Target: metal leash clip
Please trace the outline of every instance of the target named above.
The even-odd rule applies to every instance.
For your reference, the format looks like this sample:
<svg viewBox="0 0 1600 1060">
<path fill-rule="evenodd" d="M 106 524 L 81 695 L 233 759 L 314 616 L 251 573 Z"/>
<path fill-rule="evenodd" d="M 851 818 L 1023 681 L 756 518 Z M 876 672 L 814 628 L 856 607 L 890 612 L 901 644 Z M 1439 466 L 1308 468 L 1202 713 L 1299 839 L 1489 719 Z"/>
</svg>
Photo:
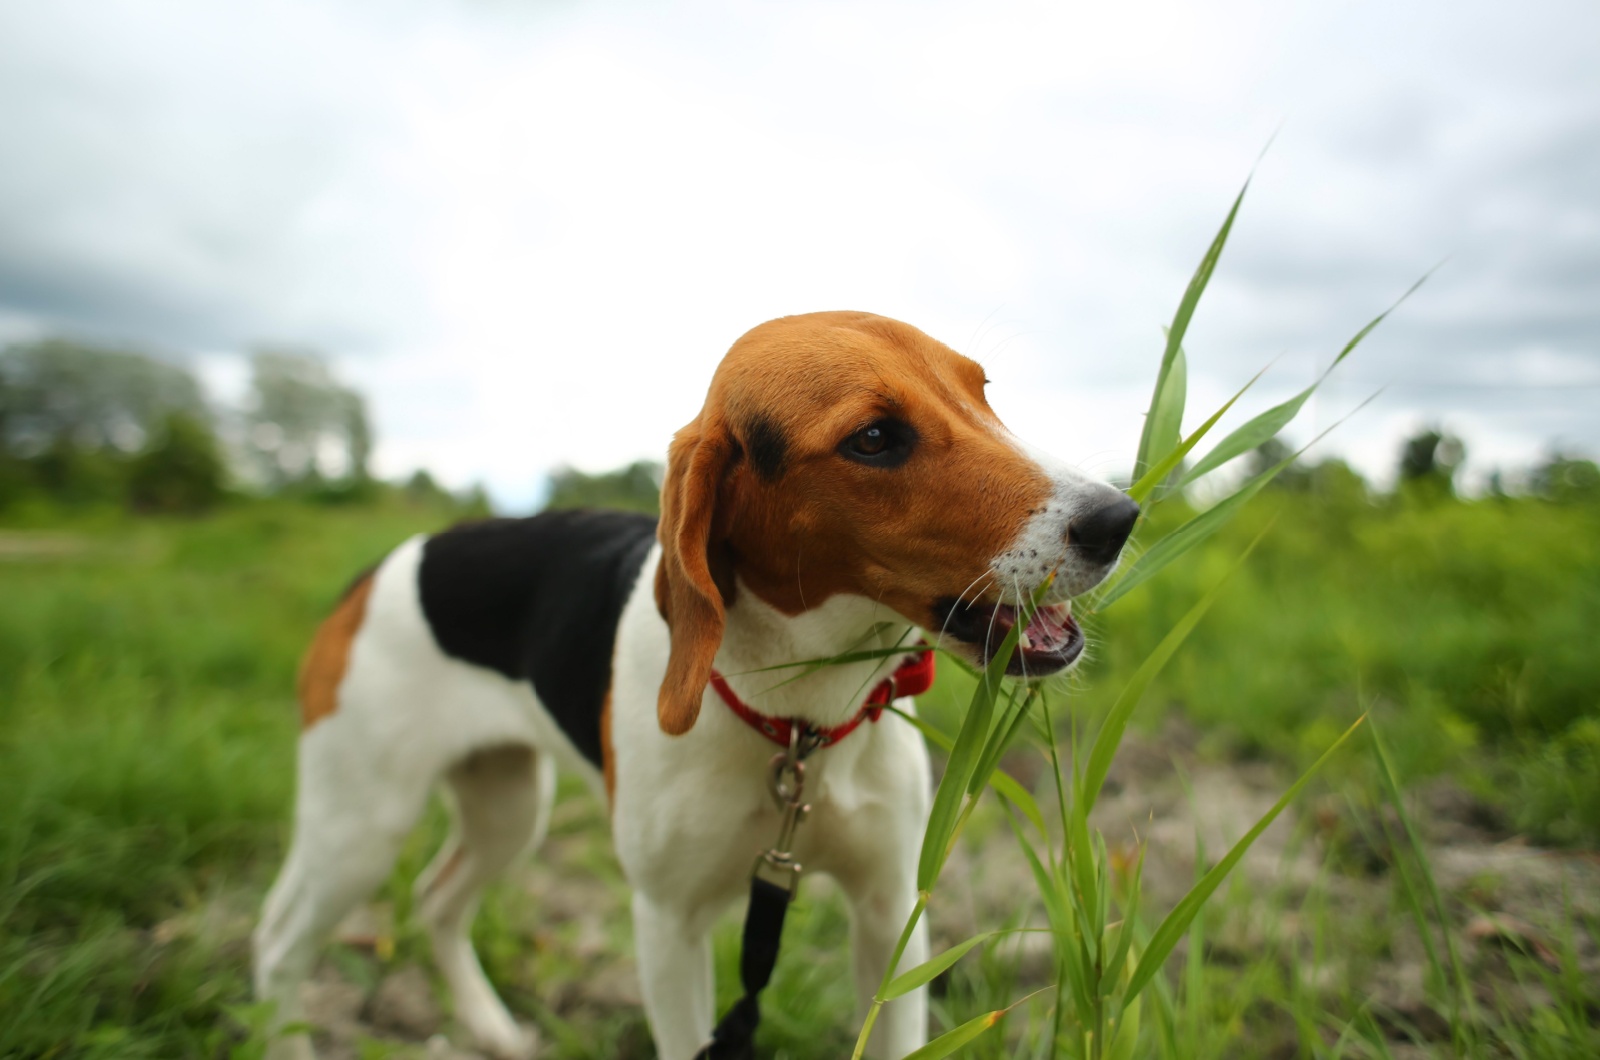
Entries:
<svg viewBox="0 0 1600 1060">
<path fill-rule="evenodd" d="M 808 726 L 791 724 L 789 746 L 786 751 L 774 755 L 769 765 L 768 789 L 782 816 L 778 836 L 774 845 L 758 856 L 753 871 L 754 876 L 786 889 L 791 896 L 797 891 L 802 867 L 793 857 L 791 849 L 796 828 L 809 812 L 811 807 L 803 802 L 805 759 L 821 742 Z"/>
</svg>

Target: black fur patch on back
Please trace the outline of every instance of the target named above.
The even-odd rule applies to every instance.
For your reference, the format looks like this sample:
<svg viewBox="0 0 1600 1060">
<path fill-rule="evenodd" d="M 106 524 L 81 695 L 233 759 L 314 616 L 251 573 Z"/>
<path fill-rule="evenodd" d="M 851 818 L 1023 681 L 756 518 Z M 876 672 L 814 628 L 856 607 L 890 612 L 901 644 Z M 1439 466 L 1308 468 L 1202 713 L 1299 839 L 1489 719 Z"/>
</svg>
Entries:
<svg viewBox="0 0 1600 1060">
<path fill-rule="evenodd" d="M 529 680 L 541 702 L 584 757 L 597 766 L 601 764 L 600 713 L 612 678 L 611 665 L 618 621 L 656 534 L 656 519 L 650 516 L 612 511 L 571 510 L 544 513 L 523 519 L 495 519 L 459 526 L 430 538 L 425 544 L 418 579 L 423 613 L 440 648 L 451 656 L 493 670 L 513 680 Z"/>
<path fill-rule="evenodd" d="M 752 464 L 761 478 L 769 482 L 774 481 L 783 474 L 787 458 L 788 441 L 782 428 L 768 417 L 759 414 L 749 422 L 746 431 L 746 446 L 749 452 Z"/>
</svg>

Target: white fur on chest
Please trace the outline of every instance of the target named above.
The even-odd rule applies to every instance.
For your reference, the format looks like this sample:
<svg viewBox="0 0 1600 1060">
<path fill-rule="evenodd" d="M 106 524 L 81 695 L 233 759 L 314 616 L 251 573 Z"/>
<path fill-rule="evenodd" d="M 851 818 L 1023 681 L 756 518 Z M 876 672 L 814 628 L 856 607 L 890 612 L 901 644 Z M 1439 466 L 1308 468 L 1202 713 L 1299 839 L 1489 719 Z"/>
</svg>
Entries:
<svg viewBox="0 0 1600 1060">
<path fill-rule="evenodd" d="M 743 892 L 755 856 L 775 839 L 780 818 L 765 785 L 770 761 L 779 749 L 733 714 L 713 690 L 707 689 L 696 726 L 681 736 L 664 735 L 656 721 L 656 703 L 670 638 L 650 593 L 658 552 L 648 559 L 619 626 L 613 690 L 612 744 L 616 775 L 612 821 L 618 854 L 632 885 L 658 902 L 682 908 L 691 918 L 707 921 Z M 776 664 L 895 644 L 908 629 L 904 620 L 860 597 L 837 597 L 797 618 L 780 615 L 745 591 L 731 611 L 716 665 L 739 695 L 757 711 L 775 717 L 803 717 L 831 726 L 853 715 L 873 686 L 899 662 L 896 658 L 832 667 L 783 685 L 796 671 L 742 672 Z M 795 853 L 805 868 L 847 878 L 867 873 L 882 853 L 920 835 L 931 785 L 927 753 L 918 733 L 903 720 L 887 714 L 876 724 L 863 724 L 837 745 L 816 751 L 807 763 L 805 799 L 814 809 L 798 832 Z"/>
</svg>

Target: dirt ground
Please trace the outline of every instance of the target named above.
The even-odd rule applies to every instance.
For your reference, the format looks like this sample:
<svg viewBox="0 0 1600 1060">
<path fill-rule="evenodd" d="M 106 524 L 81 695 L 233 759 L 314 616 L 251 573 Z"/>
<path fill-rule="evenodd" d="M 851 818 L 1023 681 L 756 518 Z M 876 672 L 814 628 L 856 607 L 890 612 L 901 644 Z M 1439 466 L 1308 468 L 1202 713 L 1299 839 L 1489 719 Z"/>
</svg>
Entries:
<svg viewBox="0 0 1600 1060">
<path fill-rule="evenodd" d="M 1412 1034 L 1448 1038 L 1444 1014 L 1431 1007 L 1424 992 L 1426 956 L 1419 936 L 1399 901 L 1379 810 L 1357 809 L 1335 795 L 1295 804 L 1262 836 L 1216 900 L 1218 910 L 1208 931 L 1207 959 L 1242 964 L 1273 953 L 1308 952 L 1315 933 L 1330 934 L 1322 966 L 1305 965 L 1309 981 L 1371 999 L 1381 1021 L 1392 1021 L 1397 1039 Z M 1516 981 L 1497 954 L 1511 948 L 1552 958 L 1563 924 L 1600 922 L 1600 859 L 1593 854 L 1538 849 L 1503 831 L 1490 808 L 1444 781 L 1416 791 L 1414 813 L 1469 967 L 1486 1002 L 1521 990 L 1522 1004 L 1538 1004 L 1538 986 Z M 1210 860 L 1218 857 L 1269 808 L 1287 784 L 1282 772 L 1266 764 L 1205 762 L 1186 752 L 1194 735 L 1175 723 L 1156 736 L 1128 736 L 1093 817 L 1113 850 L 1131 853 L 1136 838 L 1147 844 L 1143 889 L 1155 910 L 1170 908 L 1195 878 L 1196 836 Z M 625 941 L 626 893 L 614 880 L 599 885 L 590 867 L 604 848 L 603 820 L 593 807 L 570 801 L 559 808 L 554 838 L 513 881 L 539 919 L 526 927 L 539 946 L 558 950 L 568 971 L 540 992 L 539 1005 L 560 1016 L 613 1014 L 641 1035 L 637 981 Z M 365 984 L 335 955 L 325 960 L 306 993 L 322 1056 L 334 1060 L 369 1058 L 374 1042 L 391 1044 L 378 1055 L 453 1060 L 477 1059 L 452 1026 L 427 969 L 408 962 Z M 1019 894 L 1033 894 L 1032 879 L 1007 827 L 995 821 L 947 865 L 931 911 L 935 949 L 1015 918 Z M 395 929 L 387 906 L 362 910 L 341 931 L 345 948 L 379 948 Z M 1015 951 L 1021 982 L 1048 982 L 1050 962 L 1044 935 L 1022 935 Z M 1600 979 L 1600 951 L 1593 937 L 1579 930 L 1576 941 L 1583 976 Z M 1026 784 L 1031 761 L 1008 764 Z M 1313 894 L 1321 913 L 1305 911 Z"/>
</svg>

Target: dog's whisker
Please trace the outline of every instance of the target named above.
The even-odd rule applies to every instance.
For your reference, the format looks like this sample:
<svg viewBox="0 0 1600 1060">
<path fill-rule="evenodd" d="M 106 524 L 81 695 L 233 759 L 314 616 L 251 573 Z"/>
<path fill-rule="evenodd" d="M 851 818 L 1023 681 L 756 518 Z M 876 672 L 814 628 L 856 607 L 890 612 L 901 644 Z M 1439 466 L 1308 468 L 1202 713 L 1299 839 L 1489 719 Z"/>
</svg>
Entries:
<svg viewBox="0 0 1600 1060">
<path fill-rule="evenodd" d="M 956 599 L 956 603 L 947 613 L 944 621 L 934 641 L 935 647 L 942 647 L 944 639 L 948 631 L 948 627 L 967 592 L 980 582 L 993 578 L 993 571 L 985 570 L 966 587 Z M 981 596 L 987 585 L 979 589 L 978 595 Z"/>
<path fill-rule="evenodd" d="M 1000 609 L 998 605 L 991 613 L 988 626 L 984 640 L 984 647 L 986 651 L 993 642 L 993 635 L 994 625 Z"/>
<path fill-rule="evenodd" d="M 1019 630 L 1019 640 L 1015 650 L 1015 654 L 1020 663 L 1022 672 L 1021 676 L 1024 681 L 1028 680 L 1026 655 L 1020 643 L 1020 637 L 1026 633 L 1026 629 Z M 1019 602 L 1017 620 L 1021 620 L 1024 613 L 1021 602 L 1023 598 L 1020 583 L 1014 574 L 1012 579 L 1014 590 L 1017 594 Z"/>
<path fill-rule="evenodd" d="M 967 592 L 972 590 L 975 585 L 982 581 L 993 578 L 993 571 L 986 569 L 976 578 L 960 593 L 956 599 L 957 607 L 961 604 Z M 978 594 L 980 597 L 983 591 L 981 588 Z"/>
</svg>

